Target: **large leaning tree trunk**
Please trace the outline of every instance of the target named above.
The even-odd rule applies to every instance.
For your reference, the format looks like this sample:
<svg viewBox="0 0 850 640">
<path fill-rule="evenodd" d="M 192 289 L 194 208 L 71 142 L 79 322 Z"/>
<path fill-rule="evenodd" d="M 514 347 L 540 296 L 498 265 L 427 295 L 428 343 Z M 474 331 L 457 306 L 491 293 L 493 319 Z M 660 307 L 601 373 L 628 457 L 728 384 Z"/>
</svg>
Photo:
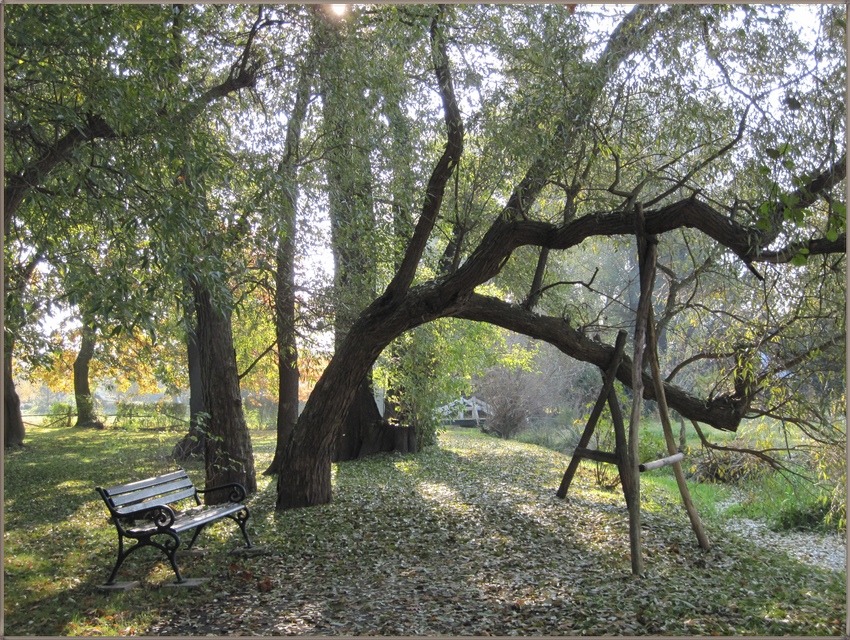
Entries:
<svg viewBox="0 0 850 640">
<path fill-rule="evenodd" d="M 587 124 L 594 105 L 606 84 L 624 61 L 645 48 L 660 28 L 679 22 L 692 7 L 635 6 L 613 32 L 597 61 L 587 66 L 587 75 L 570 80 L 583 86 L 559 114 L 552 137 L 541 148 L 499 214 L 464 263 L 449 275 L 412 286 L 420 261 L 434 229 L 447 183 L 463 150 L 463 126 L 454 93 L 439 8 L 431 24 L 432 52 L 447 131 L 447 143 L 426 187 L 421 213 L 402 261 L 385 292 L 361 313 L 341 343 L 310 397 L 290 441 L 279 478 L 277 509 L 323 504 L 331 501 L 331 461 L 339 428 L 343 424 L 362 380 L 383 349 L 399 334 L 437 318 L 448 316 L 492 323 L 549 342 L 571 356 L 604 369 L 610 361 L 614 347 L 593 341 L 559 317 L 542 316 L 522 307 L 474 293 L 476 287 L 498 275 L 516 248 L 527 246 L 565 251 L 592 237 L 635 236 L 635 196 L 613 210 L 574 217 L 564 216 L 562 223 L 528 219 L 532 205 L 556 172 L 556 159 Z M 780 237 L 787 200 L 791 200 L 802 210 L 812 205 L 824 192 L 845 179 L 846 166 L 844 156 L 791 193 L 766 204 L 767 211 L 757 225 L 738 221 L 695 195 L 653 209 L 651 200 L 644 210 L 646 233 L 659 236 L 681 228 L 692 228 L 723 247 L 747 266 L 760 262 L 788 262 L 803 249 L 810 255 L 845 252 L 845 236 L 810 239 L 777 249 L 770 246 Z M 666 403 L 684 417 L 734 432 L 753 400 L 754 389 L 734 389 L 703 399 L 665 382 Z M 627 386 L 632 384 L 632 362 L 624 358 L 615 376 Z M 643 398 L 653 399 L 653 380 L 642 371 Z"/>
<path fill-rule="evenodd" d="M 96 330 L 90 325 L 84 323 L 81 333 L 81 346 L 73 365 L 73 374 L 74 390 L 77 414 L 76 427 L 103 429 L 104 425 L 97 418 L 90 386 L 90 363 L 93 358 L 96 342 Z"/>
<path fill-rule="evenodd" d="M 372 125 L 368 105 L 364 104 L 364 91 L 368 88 L 352 66 L 351 53 L 352 43 L 332 20 L 323 20 L 319 23 L 325 45 L 320 72 L 326 134 L 335 142 L 327 151 L 327 178 L 330 195 L 328 208 L 331 224 L 331 243 L 334 261 L 334 343 L 336 352 L 366 303 L 375 298 L 375 264 L 374 249 L 375 221 L 369 139 Z M 369 367 L 355 390 L 355 403 L 361 410 L 352 413 L 339 426 L 333 460 L 343 461 L 394 448 L 382 446 L 389 440 L 384 436 L 389 427 L 380 416 L 372 391 L 371 372 Z"/>
<path fill-rule="evenodd" d="M 192 288 L 198 323 L 197 335 L 200 359 L 203 396 L 207 414 L 204 422 L 206 486 L 208 488 L 235 482 L 242 484 L 249 493 L 256 491 L 256 478 L 252 446 L 243 411 L 236 360 L 236 354 L 233 344 L 231 318 L 230 313 L 216 308 L 213 304 L 210 293 L 201 283 L 192 278 Z M 228 499 L 228 492 L 207 493 L 204 500 L 209 504 L 221 503 Z"/>
<path fill-rule="evenodd" d="M 356 394 L 361 390 L 374 363 L 385 347 L 400 334 L 415 325 L 406 316 L 412 308 L 399 304 L 412 283 L 416 269 L 436 220 L 447 184 L 460 158 L 463 148 L 463 126 L 449 71 L 447 49 L 440 25 L 441 11 L 431 21 L 431 36 L 436 75 L 445 115 L 448 139 L 444 150 L 429 180 L 419 222 L 412 236 L 408 250 L 386 292 L 362 312 L 338 344 L 332 359 L 313 391 L 290 442 L 278 482 L 278 509 L 323 504 L 331 501 L 331 462 L 338 446 L 338 438 Z M 439 316 L 429 316 L 423 308 L 423 323 Z"/>
</svg>

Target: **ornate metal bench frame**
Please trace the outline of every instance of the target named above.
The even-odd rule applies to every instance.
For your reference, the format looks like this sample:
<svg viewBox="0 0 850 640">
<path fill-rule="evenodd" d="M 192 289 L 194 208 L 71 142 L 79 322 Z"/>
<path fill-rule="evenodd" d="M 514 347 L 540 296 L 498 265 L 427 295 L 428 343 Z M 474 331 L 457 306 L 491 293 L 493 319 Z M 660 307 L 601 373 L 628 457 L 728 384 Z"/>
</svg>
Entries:
<svg viewBox="0 0 850 640">
<path fill-rule="evenodd" d="M 247 506 L 240 504 L 247 496 L 245 488 L 237 482 L 203 490 L 196 489 L 185 470 L 179 469 L 166 474 L 109 488 L 96 487 L 107 507 L 118 532 L 118 556 L 114 567 L 105 585 L 114 585 L 119 569 L 127 557 L 136 550 L 148 546 L 158 548 L 166 554 L 175 573 L 178 584 L 186 582 L 180 572 L 176 559 L 181 543 L 180 532 L 195 530 L 185 549 L 191 549 L 204 527 L 209 524 L 224 518 L 232 519 L 238 524 L 249 549 L 253 546 L 246 530 L 246 524 L 250 514 Z M 199 494 L 230 489 L 229 502 L 216 505 L 203 506 Z M 194 500 L 194 506 L 181 511 L 173 506 L 186 500 Z M 125 538 L 137 540 L 135 544 L 125 550 Z"/>
</svg>

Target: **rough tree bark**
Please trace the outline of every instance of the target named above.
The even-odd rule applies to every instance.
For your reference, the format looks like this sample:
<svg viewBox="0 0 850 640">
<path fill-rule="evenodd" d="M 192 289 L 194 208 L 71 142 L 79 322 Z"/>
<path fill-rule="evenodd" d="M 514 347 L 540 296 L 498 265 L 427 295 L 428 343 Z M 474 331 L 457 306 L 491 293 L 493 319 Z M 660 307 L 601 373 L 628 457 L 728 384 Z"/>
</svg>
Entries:
<svg viewBox="0 0 850 640">
<path fill-rule="evenodd" d="M 278 168 L 284 186 L 278 214 L 277 226 L 279 238 L 276 250 L 275 295 L 274 301 L 276 338 L 278 347 L 278 366 L 279 374 L 278 393 L 277 434 L 275 454 L 269 467 L 264 471 L 265 476 L 276 474 L 282 462 L 285 450 L 298 418 L 299 402 L 299 376 L 296 325 L 295 273 L 297 182 L 301 131 L 309 100 L 317 60 L 316 51 L 312 51 L 308 56 L 299 76 L 293 108 L 288 120 L 283 153 Z"/>
<path fill-rule="evenodd" d="M 187 333 L 187 359 L 190 390 L 190 425 L 188 433 L 176 444 L 172 452 L 172 458 L 177 461 L 185 461 L 204 455 L 206 444 L 206 437 L 201 422 L 206 411 L 204 401 L 200 357 L 196 330 L 190 329 Z"/>
<path fill-rule="evenodd" d="M 13 369 L 12 365 L 13 341 L 7 332 L 5 337 L 4 354 L 4 378 L 3 382 L 4 396 L 4 448 L 19 447 L 23 445 L 25 434 L 25 429 L 22 417 L 20 399 L 16 391 L 12 374 Z"/>
<path fill-rule="evenodd" d="M 240 482 L 250 494 L 257 489 L 251 440 L 243 413 L 235 351 L 233 346 L 230 314 L 214 307 L 209 291 L 193 277 L 191 282 L 198 323 L 197 335 L 200 358 L 204 403 L 207 410 L 207 418 L 202 427 L 206 435 L 205 450 L 206 488 L 233 482 Z M 228 492 L 219 492 L 214 494 L 206 494 L 205 501 L 209 504 L 216 504 L 227 500 Z"/>
<path fill-rule="evenodd" d="M 24 314 L 18 300 L 21 292 L 27 285 L 41 259 L 41 255 L 34 255 L 25 266 L 15 269 L 7 264 L 3 274 L 4 297 L 2 302 L 4 326 L 3 355 L 4 360 L 3 375 L 4 409 L 4 448 L 22 446 L 25 436 L 25 428 L 21 412 L 21 403 L 15 387 L 13 375 L 14 350 L 17 338 L 16 327 L 20 327 L 24 321 Z M 8 234 L 8 226 L 3 232 Z"/>
<path fill-rule="evenodd" d="M 73 365 L 73 377 L 77 416 L 75 427 L 103 429 L 105 424 L 98 420 L 94 410 L 94 405 L 90 387 L 89 375 L 90 363 L 93 357 L 96 343 L 96 331 L 92 326 L 84 323 L 82 328 L 80 349 Z"/>
<path fill-rule="evenodd" d="M 288 239 L 283 240 L 277 251 L 277 269 L 275 275 L 276 288 L 275 295 L 275 311 L 279 377 L 278 388 L 278 406 L 276 426 L 277 432 L 275 455 L 272 462 L 263 474 L 268 475 L 275 474 L 282 462 L 284 453 L 298 418 L 299 402 L 299 380 L 298 355 L 295 326 L 296 306 L 294 287 L 295 266 L 294 253 L 294 214 Z"/>
</svg>

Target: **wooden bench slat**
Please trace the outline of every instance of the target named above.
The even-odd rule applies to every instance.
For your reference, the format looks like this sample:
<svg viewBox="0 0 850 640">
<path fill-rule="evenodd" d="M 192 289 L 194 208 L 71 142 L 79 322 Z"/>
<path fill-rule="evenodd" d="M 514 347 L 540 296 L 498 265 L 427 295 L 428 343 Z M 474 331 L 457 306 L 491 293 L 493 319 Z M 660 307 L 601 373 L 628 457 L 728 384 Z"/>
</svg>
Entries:
<svg viewBox="0 0 850 640">
<path fill-rule="evenodd" d="M 199 507 L 198 509 L 182 514 L 177 518 L 173 527 L 175 531 L 179 532 L 194 528 L 202 524 L 206 524 L 222 518 L 239 511 L 244 507 L 239 504 L 231 503 L 210 507 Z"/>
<path fill-rule="evenodd" d="M 115 512 L 123 516 L 127 516 L 141 512 L 156 506 L 169 505 L 195 496 L 195 490 L 193 486 L 178 493 L 169 494 L 165 496 L 156 496 L 144 501 L 136 502 L 116 507 Z"/>
<path fill-rule="evenodd" d="M 199 526 L 211 523 L 243 509 L 242 505 L 232 503 L 210 507 L 198 507 L 189 511 L 177 515 L 175 521 L 169 529 L 177 533 L 197 528 Z M 154 533 L 157 529 L 155 524 L 151 523 L 138 526 L 135 526 L 128 530 L 134 535 L 144 535 Z"/>
<path fill-rule="evenodd" d="M 190 489 L 192 494 L 194 494 L 194 486 L 189 478 L 174 481 L 153 487 L 132 492 L 124 493 L 117 496 L 109 496 L 114 506 L 118 507 L 134 503 L 138 503 L 151 498 L 158 497 L 171 501 L 171 494 L 175 494 Z"/>
<path fill-rule="evenodd" d="M 180 469 L 175 471 L 155 477 L 114 486 L 103 490 L 111 496 L 134 491 L 156 485 L 165 483 L 181 477 L 188 478 L 188 475 L 185 470 Z"/>
</svg>

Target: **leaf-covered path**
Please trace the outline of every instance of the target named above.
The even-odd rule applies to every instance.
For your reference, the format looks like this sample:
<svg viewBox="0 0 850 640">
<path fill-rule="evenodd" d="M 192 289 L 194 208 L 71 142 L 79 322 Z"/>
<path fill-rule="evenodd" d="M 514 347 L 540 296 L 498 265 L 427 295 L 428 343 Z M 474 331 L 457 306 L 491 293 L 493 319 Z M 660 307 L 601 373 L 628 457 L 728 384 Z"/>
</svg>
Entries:
<svg viewBox="0 0 850 640">
<path fill-rule="evenodd" d="M 172 635 L 253 635 L 298 634 L 321 635 L 406 635 L 749 634 L 842 635 L 844 614 L 844 573 L 811 568 L 779 554 L 770 554 L 708 522 L 708 532 L 715 547 L 709 553 L 698 549 L 682 507 L 663 493 L 644 495 L 644 529 L 647 576 L 639 581 L 630 575 L 626 514 L 620 493 L 594 490 L 589 474 L 579 476 L 567 502 L 553 496 L 568 458 L 537 447 L 451 431 L 440 436 L 440 445 L 413 456 L 387 455 L 337 466 L 334 504 L 275 514 L 273 482 L 253 500 L 253 534 L 267 550 L 262 556 L 190 565 L 188 575 L 208 575 L 213 566 L 220 570 L 203 589 L 183 592 L 160 612 L 146 633 Z"/>
</svg>

